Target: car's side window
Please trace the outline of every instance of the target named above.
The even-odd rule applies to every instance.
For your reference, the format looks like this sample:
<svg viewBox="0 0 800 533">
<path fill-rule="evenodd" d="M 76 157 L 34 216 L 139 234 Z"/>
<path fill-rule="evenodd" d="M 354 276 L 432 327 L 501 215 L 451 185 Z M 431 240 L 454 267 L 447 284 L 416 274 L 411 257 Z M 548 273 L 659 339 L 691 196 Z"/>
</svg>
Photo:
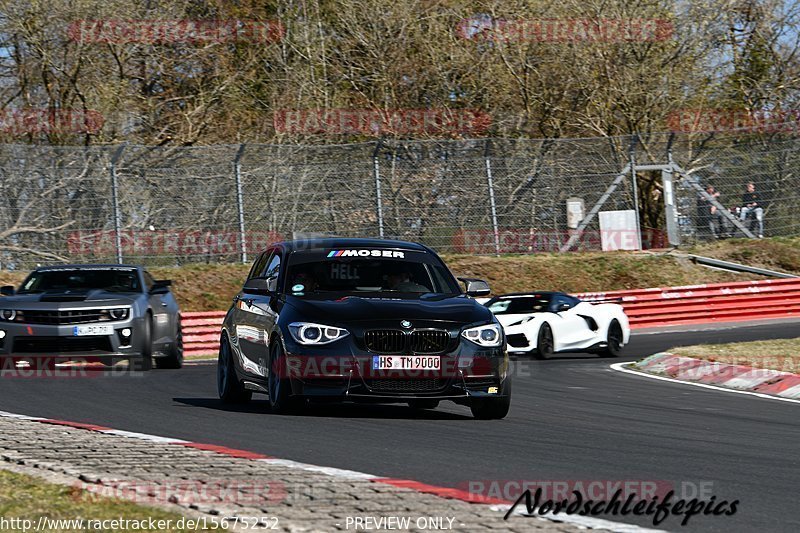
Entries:
<svg viewBox="0 0 800 533">
<path fill-rule="evenodd" d="M 574 305 L 573 302 L 568 298 L 563 295 L 555 295 L 551 305 L 553 312 L 558 312 L 559 308 L 563 304 L 567 304 L 571 309 Z"/>
<path fill-rule="evenodd" d="M 259 277 L 261 272 L 263 272 L 271 252 L 264 252 L 258 257 L 254 263 L 248 276 L 248 280 L 255 277 Z"/>
<path fill-rule="evenodd" d="M 264 272 L 262 277 L 266 278 L 275 277 L 277 278 L 280 272 L 281 258 L 280 254 L 276 252 L 271 258 Z"/>
<path fill-rule="evenodd" d="M 148 272 L 144 270 L 143 275 L 145 292 L 149 292 L 152 288 L 155 282 L 155 280 L 152 275 Z"/>
</svg>

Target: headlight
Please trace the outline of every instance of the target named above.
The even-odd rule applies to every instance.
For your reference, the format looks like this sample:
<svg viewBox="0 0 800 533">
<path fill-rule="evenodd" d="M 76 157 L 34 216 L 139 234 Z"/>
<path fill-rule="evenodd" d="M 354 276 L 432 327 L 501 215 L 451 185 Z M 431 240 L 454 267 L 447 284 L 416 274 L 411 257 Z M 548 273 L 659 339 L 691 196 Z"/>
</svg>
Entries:
<svg viewBox="0 0 800 533">
<path fill-rule="evenodd" d="M 15 310 L 11 309 L 4 309 L 0 310 L 0 319 L 1 319 L 5 321 L 13 321 L 16 317 L 17 314 Z"/>
<path fill-rule="evenodd" d="M 335 327 L 313 323 L 299 322 L 294 322 L 289 325 L 289 332 L 296 342 L 305 345 L 319 345 L 331 343 L 344 337 L 349 334 L 347 330 Z"/>
<path fill-rule="evenodd" d="M 489 324 L 480 326 L 467 329 L 462 332 L 463 337 L 483 347 L 496 347 L 501 345 L 502 337 L 502 332 L 501 327 L 497 324 Z"/>
<path fill-rule="evenodd" d="M 122 320 L 127 318 L 129 310 L 126 308 L 116 308 L 108 310 L 109 315 L 112 320 Z"/>
</svg>

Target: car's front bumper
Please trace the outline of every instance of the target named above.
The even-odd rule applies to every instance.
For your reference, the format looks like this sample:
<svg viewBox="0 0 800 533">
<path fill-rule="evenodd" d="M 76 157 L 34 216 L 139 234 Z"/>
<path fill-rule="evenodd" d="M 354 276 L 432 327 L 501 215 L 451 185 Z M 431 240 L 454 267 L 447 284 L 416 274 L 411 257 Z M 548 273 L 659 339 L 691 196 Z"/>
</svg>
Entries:
<svg viewBox="0 0 800 533">
<path fill-rule="evenodd" d="M 402 402 L 414 399 L 446 399 L 456 401 L 468 401 L 473 398 L 500 397 L 508 395 L 506 384 L 509 372 L 508 355 L 503 347 L 491 349 L 467 346 L 464 340 L 456 351 L 435 355 L 441 358 L 441 368 L 436 370 L 374 370 L 373 358 L 379 354 L 358 350 L 336 355 L 334 351 L 322 348 L 310 349 L 296 345 L 286 352 L 286 371 L 294 395 L 309 397 L 361 401 Z"/>
<path fill-rule="evenodd" d="M 142 318 L 129 318 L 124 320 L 88 324 L 58 325 L 30 324 L 12 322 L 0 322 L 0 332 L 3 337 L 0 341 L 0 358 L 6 359 L 10 358 L 19 360 L 45 358 L 63 361 L 85 359 L 106 360 L 134 358 L 142 354 Z M 113 331 L 110 335 L 99 335 L 79 336 L 75 335 L 75 326 L 110 325 Z M 130 335 L 126 337 L 122 333 L 129 329 Z"/>
<path fill-rule="evenodd" d="M 508 352 L 512 354 L 519 353 L 529 353 L 537 349 L 537 338 L 530 338 L 526 333 L 526 329 L 518 326 L 511 326 L 505 328 L 507 347 Z"/>
</svg>

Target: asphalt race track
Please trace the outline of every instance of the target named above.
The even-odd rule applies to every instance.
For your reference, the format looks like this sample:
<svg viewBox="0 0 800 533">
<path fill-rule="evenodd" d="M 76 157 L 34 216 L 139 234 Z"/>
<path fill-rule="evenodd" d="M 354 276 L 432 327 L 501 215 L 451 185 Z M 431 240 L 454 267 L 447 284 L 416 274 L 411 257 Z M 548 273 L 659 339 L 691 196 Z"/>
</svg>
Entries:
<svg viewBox="0 0 800 533">
<path fill-rule="evenodd" d="M 800 472 L 800 405 L 658 381 L 611 371 L 610 360 L 577 353 L 544 361 L 517 361 L 512 411 L 506 420 L 486 422 L 472 420 L 468 409 L 445 403 L 436 411 L 419 414 L 403 406 L 316 406 L 303 416 L 271 416 L 262 397 L 242 409 L 226 409 L 216 399 L 215 364 L 188 367 L 178 371 L 152 371 L 144 375 L 104 376 L 100 378 L 44 379 L 9 378 L 0 380 L 0 410 L 36 416 L 70 420 L 251 450 L 277 457 L 448 486 L 465 486 L 470 480 L 665 480 L 679 486 L 682 482 L 711 483 L 717 500 L 740 500 L 738 513 L 732 517 L 694 516 L 687 527 L 681 527 L 677 518 L 669 518 L 658 527 L 673 531 L 800 531 L 800 517 L 797 513 L 797 477 Z M 637 359 L 677 344 L 796 337 L 798 324 L 776 324 L 711 331 L 635 335 L 624 359 Z M 602 518 L 654 527 L 649 520 L 608 516 Z"/>
</svg>

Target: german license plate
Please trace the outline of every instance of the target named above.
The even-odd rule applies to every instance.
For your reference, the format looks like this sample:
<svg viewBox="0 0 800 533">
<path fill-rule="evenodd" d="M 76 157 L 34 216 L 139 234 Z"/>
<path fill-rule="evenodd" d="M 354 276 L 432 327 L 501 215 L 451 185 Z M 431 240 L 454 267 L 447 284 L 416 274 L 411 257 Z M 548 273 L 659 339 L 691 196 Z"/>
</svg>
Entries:
<svg viewBox="0 0 800 533">
<path fill-rule="evenodd" d="M 409 356 L 394 355 L 390 356 L 373 356 L 373 370 L 437 370 L 441 368 L 441 358 L 438 356 Z"/>
<path fill-rule="evenodd" d="M 85 325 L 81 326 L 73 326 L 73 336 L 104 336 L 113 334 L 113 326 L 109 325 Z"/>
</svg>

